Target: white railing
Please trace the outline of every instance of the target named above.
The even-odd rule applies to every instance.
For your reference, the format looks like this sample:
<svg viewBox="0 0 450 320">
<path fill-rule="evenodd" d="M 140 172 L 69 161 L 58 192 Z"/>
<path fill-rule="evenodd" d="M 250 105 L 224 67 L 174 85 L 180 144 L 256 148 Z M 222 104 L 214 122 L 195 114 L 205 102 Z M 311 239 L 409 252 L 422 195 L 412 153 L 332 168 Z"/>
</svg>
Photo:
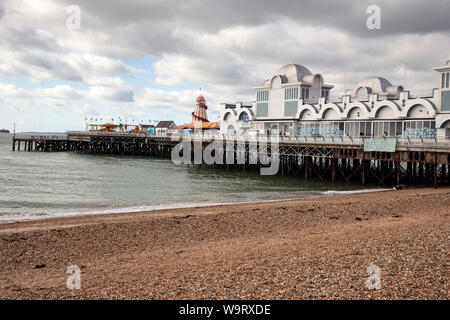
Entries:
<svg viewBox="0 0 450 320">
<path fill-rule="evenodd" d="M 67 135 L 65 134 L 60 134 L 56 135 L 52 134 L 44 135 L 32 135 L 34 134 L 27 136 L 21 136 L 23 135 L 17 136 L 16 135 L 16 139 L 36 140 L 43 140 L 47 139 L 56 140 L 67 140 Z"/>
<path fill-rule="evenodd" d="M 397 146 L 408 147 L 416 147 L 441 148 L 446 148 L 450 149 L 450 137 L 436 137 L 432 138 L 420 137 L 416 137 L 414 138 L 398 138 L 397 141 Z"/>
<path fill-rule="evenodd" d="M 67 134 L 70 135 L 76 135 L 95 136 L 145 136 L 150 135 L 146 133 L 142 133 L 122 132 L 103 132 L 85 131 L 68 131 Z"/>
<path fill-rule="evenodd" d="M 415 90 L 409 90 L 411 99 L 412 98 L 420 98 L 433 97 L 435 89 L 419 89 Z"/>
<path fill-rule="evenodd" d="M 366 139 L 370 139 L 371 137 L 329 137 L 325 137 L 289 136 L 285 136 L 281 137 L 277 136 L 259 136 L 236 134 L 217 134 L 213 135 L 189 134 L 190 135 L 171 136 L 175 139 L 190 139 L 215 140 L 219 139 L 224 140 L 231 140 L 239 142 L 246 141 L 244 142 L 258 141 L 267 142 L 272 141 L 276 141 L 280 143 L 323 145 L 338 145 L 363 146 Z M 379 139 L 388 138 L 393 138 L 397 139 L 397 146 L 408 147 L 419 147 L 450 148 L 450 137 L 409 137 L 405 138 L 391 137 L 374 137 Z"/>
<path fill-rule="evenodd" d="M 112 136 L 168 138 L 175 140 L 185 139 L 192 140 L 204 140 L 208 141 L 215 140 L 227 140 L 241 142 L 268 142 L 273 141 L 281 143 L 294 144 L 329 145 L 330 146 L 336 145 L 355 146 L 364 146 L 364 139 L 369 139 L 372 137 L 352 137 L 348 136 L 344 137 L 306 136 L 275 136 L 239 134 L 223 134 L 217 133 L 213 134 L 207 133 L 194 133 L 177 135 L 138 133 L 106 132 L 93 132 L 71 131 L 66 133 L 70 136 Z M 397 139 L 397 147 L 417 147 L 440 148 L 450 148 L 450 137 L 384 137 L 387 138 L 393 138 Z M 59 139 L 64 139 L 62 136 L 54 138 Z M 384 138 L 382 137 L 374 137 L 377 138 Z"/>
</svg>

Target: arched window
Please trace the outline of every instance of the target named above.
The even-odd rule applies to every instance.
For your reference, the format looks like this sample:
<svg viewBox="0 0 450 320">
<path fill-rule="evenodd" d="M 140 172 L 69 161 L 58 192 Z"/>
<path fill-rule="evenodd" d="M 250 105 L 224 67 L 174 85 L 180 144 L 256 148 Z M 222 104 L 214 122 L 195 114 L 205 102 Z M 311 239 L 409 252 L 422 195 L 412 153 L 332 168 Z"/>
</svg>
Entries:
<svg viewBox="0 0 450 320">
<path fill-rule="evenodd" d="M 229 125 L 227 128 L 227 134 L 234 135 L 236 132 L 235 127 L 233 125 Z"/>
<path fill-rule="evenodd" d="M 248 114 L 246 112 L 242 112 L 239 117 L 239 120 L 245 122 L 249 122 L 250 120 Z"/>
<path fill-rule="evenodd" d="M 445 73 L 442 73 L 442 75 L 441 88 L 445 88 Z"/>
<path fill-rule="evenodd" d="M 227 121 L 231 120 L 231 114 L 232 113 L 228 112 L 224 115 L 223 120 L 223 121 Z"/>
<path fill-rule="evenodd" d="M 446 88 L 449 88 L 449 81 L 450 73 L 447 73 L 446 76 Z"/>
</svg>

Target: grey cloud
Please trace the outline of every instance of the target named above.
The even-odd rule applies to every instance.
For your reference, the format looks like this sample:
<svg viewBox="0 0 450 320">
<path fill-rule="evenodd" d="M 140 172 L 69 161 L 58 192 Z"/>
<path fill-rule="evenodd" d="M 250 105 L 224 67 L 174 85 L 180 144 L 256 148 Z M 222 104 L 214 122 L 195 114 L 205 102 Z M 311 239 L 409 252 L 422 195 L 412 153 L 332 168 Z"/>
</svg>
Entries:
<svg viewBox="0 0 450 320">
<path fill-rule="evenodd" d="M 37 75 L 42 78 L 60 80 L 65 80 L 79 82 L 85 82 L 85 78 L 90 78 L 96 76 L 123 74 L 129 73 L 131 69 L 119 60 L 114 60 L 106 57 L 93 54 L 81 54 L 73 53 L 62 47 L 58 42 L 58 37 L 47 30 L 42 30 L 38 28 L 32 29 L 26 26 L 20 26 L 11 28 L 3 28 L 0 32 L 0 60 L 3 56 L 9 58 L 8 65 L 3 64 L 7 61 L 0 61 L 0 71 L 3 75 L 20 76 L 33 76 Z"/>
<path fill-rule="evenodd" d="M 23 53 L 19 54 L 21 61 L 27 64 L 35 67 L 39 69 L 43 69 L 48 72 L 48 77 L 52 77 L 56 79 L 72 81 L 78 82 L 83 80 L 79 70 L 78 70 L 58 56 L 47 56 L 37 53 Z"/>
<path fill-rule="evenodd" d="M 101 54 L 114 55 L 118 47 L 128 47 L 136 55 L 161 57 L 166 54 L 174 54 L 183 55 L 191 60 L 191 75 L 184 75 L 192 81 L 203 81 L 208 80 L 217 85 L 232 85 L 236 82 L 255 81 L 258 75 L 253 73 L 251 69 L 258 63 L 284 64 L 292 62 L 303 63 L 319 72 L 334 72 L 338 70 L 351 70 L 355 72 L 370 72 L 373 64 L 379 71 L 381 66 L 388 68 L 400 63 L 407 63 L 412 70 L 420 71 L 429 70 L 435 62 L 415 53 L 405 53 L 404 57 L 393 56 L 393 50 L 402 52 L 402 48 L 393 48 L 388 44 L 399 40 L 394 36 L 403 36 L 407 34 L 415 34 L 418 40 L 426 34 L 449 32 L 448 13 L 450 1 L 444 0 L 429 2 L 412 0 L 407 2 L 393 0 L 363 1 L 338 0 L 268 1 L 205 1 L 201 0 L 177 2 L 173 1 L 146 1 L 140 0 L 129 3 L 113 1 L 107 6 L 98 1 L 80 0 L 79 4 L 82 10 L 83 25 L 110 34 L 116 44 L 111 46 L 111 51 L 104 50 Z M 226 28 L 241 26 L 249 28 L 263 26 L 272 25 L 268 35 L 255 41 L 251 47 L 225 46 L 221 48 L 202 42 L 201 37 L 208 35 L 216 35 Z M 284 30 L 277 30 L 278 25 L 286 19 L 299 26 L 324 29 L 316 36 L 328 41 L 313 47 L 302 44 L 301 33 L 296 40 L 285 41 Z M 377 4 L 381 10 L 382 30 L 368 30 L 366 26 L 367 6 Z M 327 30 L 348 36 L 353 42 L 346 42 L 345 46 L 351 45 L 352 53 L 331 35 L 327 35 Z M 241 61 L 235 63 L 237 55 Z M 253 60 L 256 64 L 248 63 Z"/>
<path fill-rule="evenodd" d="M 177 1 L 152 1 L 138 0 L 131 2 L 125 2 L 117 0 L 108 1 L 108 5 L 100 1 L 81 0 L 77 2 L 93 27 L 119 26 L 126 26 L 150 22 L 155 27 L 146 31 L 158 32 L 158 25 L 164 29 L 166 25 L 174 27 L 185 27 L 212 32 L 231 26 L 240 25 L 251 26 L 274 22 L 282 18 L 288 18 L 298 22 L 315 26 L 319 25 L 336 28 L 362 36 L 371 37 L 390 34 L 403 33 L 417 33 L 444 32 L 450 30 L 449 16 L 450 0 L 436 0 L 432 1 L 410 0 L 406 2 L 398 0 L 357 1 L 349 0 L 320 0 L 284 1 L 262 0 L 246 1 L 238 0 L 216 1 L 205 0 Z M 368 5 L 377 5 L 381 8 L 382 29 L 375 32 L 367 29 L 366 22 L 368 16 L 366 12 Z M 72 1 L 67 0 L 68 5 Z"/>
<path fill-rule="evenodd" d="M 24 27 L 20 29 L 14 28 L 10 28 L 7 33 L 4 31 L 5 34 L 0 41 L 0 44 L 2 44 L 10 49 L 15 50 L 19 52 L 26 50 L 42 50 L 46 52 L 60 52 L 64 49 L 57 43 L 55 38 L 51 34 L 51 33 L 38 30 L 27 27 Z"/>
</svg>

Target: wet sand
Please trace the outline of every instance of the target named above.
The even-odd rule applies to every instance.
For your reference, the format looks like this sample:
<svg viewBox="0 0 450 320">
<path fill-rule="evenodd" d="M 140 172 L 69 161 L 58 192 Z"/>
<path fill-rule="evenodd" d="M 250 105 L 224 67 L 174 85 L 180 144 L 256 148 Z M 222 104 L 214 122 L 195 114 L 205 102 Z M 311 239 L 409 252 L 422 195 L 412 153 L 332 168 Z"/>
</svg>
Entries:
<svg viewBox="0 0 450 320">
<path fill-rule="evenodd" d="M 450 188 L 435 189 L 415 189 L 369 193 L 265 203 L 231 205 L 123 214 L 72 217 L 0 225 L 0 299 L 352 299 L 449 299 Z M 71 264 L 81 267 L 81 289 L 70 290 L 66 287 L 67 269 Z M 381 270 L 381 289 L 369 290 L 366 285 L 368 268 L 373 263 Z"/>
</svg>

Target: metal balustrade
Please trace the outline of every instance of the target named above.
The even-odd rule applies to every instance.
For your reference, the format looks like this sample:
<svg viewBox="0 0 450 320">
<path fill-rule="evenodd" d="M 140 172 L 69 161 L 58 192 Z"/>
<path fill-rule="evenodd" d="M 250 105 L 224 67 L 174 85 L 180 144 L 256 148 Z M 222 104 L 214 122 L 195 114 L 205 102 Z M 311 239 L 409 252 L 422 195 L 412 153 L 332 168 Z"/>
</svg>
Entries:
<svg viewBox="0 0 450 320">
<path fill-rule="evenodd" d="M 69 131 L 64 135 L 48 135 L 44 136 L 40 135 L 30 135 L 29 139 L 36 140 L 48 139 L 57 140 L 76 140 L 83 137 L 98 136 L 150 138 L 164 138 L 174 140 L 182 140 L 180 139 L 209 141 L 216 140 L 228 140 L 238 142 L 271 142 L 287 144 L 294 144 L 338 146 L 346 146 L 363 147 L 365 139 L 371 139 L 372 137 L 330 136 L 277 136 L 237 134 L 222 134 L 218 133 L 212 134 L 206 133 L 196 133 L 177 135 L 138 133 L 112 132 Z M 374 137 L 375 138 L 395 138 L 397 147 L 432 148 L 450 148 L 450 137 Z"/>
</svg>

